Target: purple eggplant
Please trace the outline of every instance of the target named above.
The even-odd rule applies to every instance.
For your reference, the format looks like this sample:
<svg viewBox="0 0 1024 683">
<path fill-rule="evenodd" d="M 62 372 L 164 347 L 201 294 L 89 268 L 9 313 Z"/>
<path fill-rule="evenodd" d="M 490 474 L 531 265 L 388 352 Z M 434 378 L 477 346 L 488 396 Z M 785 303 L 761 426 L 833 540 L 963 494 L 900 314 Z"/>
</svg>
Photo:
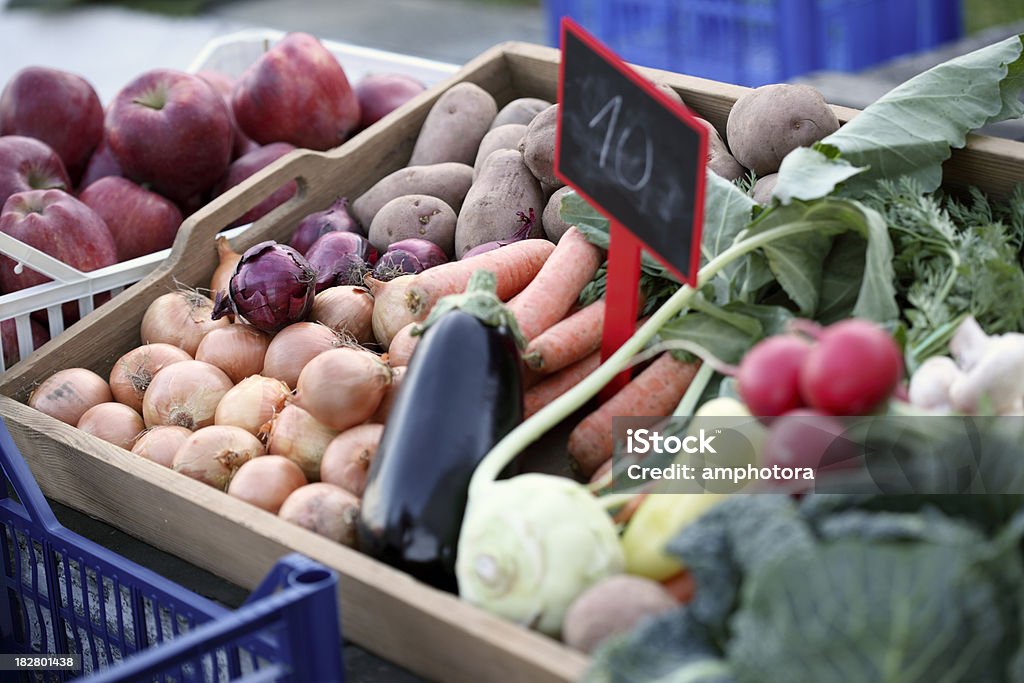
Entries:
<svg viewBox="0 0 1024 683">
<path fill-rule="evenodd" d="M 243 253 L 229 282 L 228 293 L 219 292 L 212 316 L 215 320 L 232 313 L 243 318 L 254 327 L 269 333 L 273 333 L 295 322 L 305 320 L 314 304 L 316 272 L 303 255 L 292 248 L 272 241 L 266 241 L 253 246 Z"/>
<path fill-rule="evenodd" d="M 308 215 L 299 222 L 289 243 L 294 248 L 303 253 L 307 253 L 309 249 L 319 238 L 328 233 L 338 231 L 364 235 L 364 230 L 348 210 L 349 203 L 347 198 L 339 198 L 328 209 Z"/>
</svg>

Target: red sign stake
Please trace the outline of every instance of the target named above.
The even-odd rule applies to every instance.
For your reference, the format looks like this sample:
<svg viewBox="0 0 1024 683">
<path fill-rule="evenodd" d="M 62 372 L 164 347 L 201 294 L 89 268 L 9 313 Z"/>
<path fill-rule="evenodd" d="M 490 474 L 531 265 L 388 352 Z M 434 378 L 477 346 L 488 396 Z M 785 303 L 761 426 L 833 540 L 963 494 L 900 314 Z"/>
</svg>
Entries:
<svg viewBox="0 0 1024 683">
<path fill-rule="evenodd" d="M 610 245 L 608 253 L 605 318 L 602 340 L 602 361 L 606 360 L 633 335 L 638 311 L 638 289 L 641 259 L 641 243 L 628 229 L 616 221 L 610 223 Z M 627 370 L 619 374 L 606 386 L 601 395 L 602 400 L 607 400 L 629 382 L 631 373 Z"/>
</svg>

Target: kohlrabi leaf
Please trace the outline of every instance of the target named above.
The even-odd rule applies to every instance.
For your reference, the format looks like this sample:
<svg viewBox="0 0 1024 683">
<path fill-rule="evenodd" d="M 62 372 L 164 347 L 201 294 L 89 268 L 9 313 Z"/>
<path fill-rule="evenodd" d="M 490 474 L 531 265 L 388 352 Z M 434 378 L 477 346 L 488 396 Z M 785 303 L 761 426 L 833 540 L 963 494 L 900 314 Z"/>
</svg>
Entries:
<svg viewBox="0 0 1024 683">
<path fill-rule="evenodd" d="M 779 181 L 773 190 L 773 196 L 786 205 L 795 199 L 805 201 L 825 196 L 831 193 L 836 186 L 854 176 L 868 171 L 867 167 L 858 167 L 838 156 L 838 149 L 826 145 L 820 145 L 814 148 L 801 147 L 794 150 L 785 157 L 779 170 Z"/>
<path fill-rule="evenodd" d="M 835 198 L 826 198 L 806 203 L 798 202 L 785 206 L 775 206 L 762 214 L 749 226 L 751 234 L 792 223 L 809 221 L 819 228 L 814 232 L 774 242 L 763 249 L 773 273 L 787 294 L 798 306 L 803 315 L 813 316 L 821 309 L 825 267 L 837 235 L 849 232 L 857 234 L 867 242 L 863 257 L 856 265 L 841 264 L 849 272 L 861 272 L 856 300 L 852 310 L 853 315 L 881 322 L 895 321 L 899 314 L 894 287 L 893 248 L 885 222 L 879 214 L 857 202 Z M 859 253 L 850 252 L 843 255 L 846 259 L 860 258 Z M 831 285 L 827 292 L 831 298 L 835 294 Z M 824 302 L 831 308 L 835 304 L 831 299 Z"/>
<path fill-rule="evenodd" d="M 674 319 L 660 329 L 659 336 L 665 340 L 683 340 L 700 345 L 713 353 L 715 357 L 728 363 L 736 363 L 761 339 L 782 332 L 786 324 L 793 316 L 788 310 L 779 306 L 758 305 L 735 301 L 720 307 L 709 304 L 695 305 L 694 310 Z"/>
<path fill-rule="evenodd" d="M 1019 99 L 1024 86 L 1024 35 L 1018 35 L 941 64 L 899 85 L 811 149 L 796 150 L 784 159 L 773 195 L 785 203 L 796 199 L 807 200 L 828 195 L 840 182 L 847 181 L 842 192 L 855 196 L 881 178 L 912 176 L 920 182 L 923 191 L 928 192 L 939 188 L 942 176 L 941 165 L 951 154 L 951 149 L 964 147 L 968 133 L 985 125 L 1024 115 L 1024 106 Z"/>
<path fill-rule="evenodd" d="M 1007 683 L 1006 666 L 1018 625 L 1002 603 L 1013 596 L 1006 596 L 1004 581 L 990 573 L 987 564 L 995 558 L 984 541 L 962 542 L 955 535 L 946 542 L 848 539 L 820 543 L 813 552 L 783 557 L 745 577 L 741 605 L 731 622 L 733 636 L 726 649 L 739 683 L 820 683 L 824 681 L 880 681 L 906 683 L 961 683 L 968 680 Z M 1000 552 L 998 560 L 1013 563 L 1019 576 L 1020 551 Z"/>
</svg>

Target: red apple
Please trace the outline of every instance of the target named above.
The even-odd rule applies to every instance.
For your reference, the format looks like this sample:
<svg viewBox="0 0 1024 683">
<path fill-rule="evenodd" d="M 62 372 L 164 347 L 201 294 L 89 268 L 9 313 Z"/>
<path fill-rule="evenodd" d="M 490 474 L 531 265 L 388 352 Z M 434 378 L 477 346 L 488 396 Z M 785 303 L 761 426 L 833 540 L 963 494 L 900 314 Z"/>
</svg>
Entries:
<svg viewBox="0 0 1024 683">
<path fill-rule="evenodd" d="M 221 72 L 210 70 L 202 70 L 196 74 L 214 88 L 223 97 L 231 118 L 234 137 L 233 137 L 232 160 L 237 159 L 260 146 L 256 143 L 243 132 L 236 122 L 232 109 L 231 98 L 234 86 L 234 80 Z"/>
<path fill-rule="evenodd" d="M 92 154 L 79 184 L 79 192 L 101 178 L 113 176 L 120 177 L 124 174 L 121 168 L 107 144 L 104 138 Z"/>
<path fill-rule="evenodd" d="M 52 189 L 48 190 L 33 190 L 15 194 L 8 198 L 0 215 L 0 231 L 16 238 L 82 271 L 88 271 L 117 263 L 117 255 L 115 242 L 103 219 L 87 205 L 63 191 Z M 20 274 L 15 272 L 16 262 L 5 255 L 0 260 L 0 288 L 7 293 L 48 282 L 49 278 L 24 266 Z"/>
<path fill-rule="evenodd" d="M 278 142 L 257 148 L 241 157 L 231 164 L 226 178 L 223 184 L 223 191 L 237 185 L 254 174 L 295 149 L 293 145 L 283 142 Z M 235 221 L 232 226 L 242 225 L 255 221 L 286 201 L 296 193 L 297 185 L 295 181 L 290 181 L 281 186 L 259 204 Z"/>
<path fill-rule="evenodd" d="M 19 346 L 15 319 L 11 318 L 0 322 L 0 335 L 2 335 L 3 357 L 4 368 L 8 369 L 23 358 Z M 32 350 L 37 349 L 48 341 L 50 337 L 48 328 L 33 318 L 29 318 L 29 322 L 32 341 Z"/>
<path fill-rule="evenodd" d="M 171 201 L 124 178 L 116 177 L 104 177 L 93 183 L 81 193 L 79 199 L 93 210 L 104 220 L 116 244 L 118 260 L 123 261 L 171 247 L 183 219 L 178 207 Z"/>
<path fill-rule="evenodd" d="M 148 183 L 157 192 L 175 201 L 182 201 L 208 190 L 224 175 L 230 162 L 232 143 L 232 123 L 224 100 L 211 86 L 197 76 L 169 69 L 156 69 L 144 73 L 121 90 L 111 104 L 106 117 L 106 139 L 125 176 L 140 183 Z"/>
<path fill-rule="evenodd" d="M 260 144 L 283 141 L 304 148 L 325 150 L 338 146 L 358 124 L 360 116 L 359 102 L 348 81 L 344 71 L 332 54 L 313 36 L 303 33 L 290 33 L 249 67 L 236 84 L 232 99 L 235 117 L 244 132 Z"/>
<path fill-rule="evenodd" d="M 102 138 L 104 113 L 99 98 L 91 85 L 80 76 L 56 69 L 33 66 L 19 71 L 7 84 L 0 96 L 0 135 L 21 135 L 38 139 L 50 146 L 62 160 L 71 178 L 76 179 L 80 177 L 91 154 Z"/>
<path fill-rule="evenodd" d="M 22 136 L 0 136 L 0 206 L 13 194 L 35 189 L 62 189 L 69 190 L 72 186 L 60 157 L 46 144 L 36 139 Z"/>
<path fill-rule="evenodd" d="M 425 90 L 425 85 L 408 75 L 392 73 L 380 73 L 376 74 L 368 74 L 355 85 L 354 90 L 360 105 L 361 117 L 359 127 L 364 128 L 374 123 L 409 100 Z"/>
</svg>

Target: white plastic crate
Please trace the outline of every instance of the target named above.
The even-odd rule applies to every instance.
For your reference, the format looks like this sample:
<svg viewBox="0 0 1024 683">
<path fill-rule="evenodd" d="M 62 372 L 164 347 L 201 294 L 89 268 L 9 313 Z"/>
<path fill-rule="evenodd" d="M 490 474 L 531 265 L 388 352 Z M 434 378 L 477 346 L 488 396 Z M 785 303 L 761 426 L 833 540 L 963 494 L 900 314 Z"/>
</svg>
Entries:
<svg viewBox="0 0 1024 683">
<path fill-rule="evenodd" d="M 76 303 L 81 317 L 93 312 L 96 295 L 108 293 L 115 296 L 156 268 L 169 254 L 169 249 L 89 272 L 79 271 L 12 237 L 0 233 L 0 252 L 16 260 L 22 265 L 52 278 L 51 282 L 0 296 L 0 321 L 7 327 L 13 319 L 17 333 L 17 358 L 25 358 L 35 349 L 30 320 L 32 313 L 46 311 L 49 323 L 49 336 L 54 338 L 66 328 L 62 305 Z M 342 65 L 349 80 L 353 84 L 369 73 L 380 72 L 404 73 L 430 86 L 456 72 L 459 66 L 332 41 L 322 41 Z M 268 48 L 284 36 L 284 31 L 255 29 L 229 34 L 210 41 L 186 70 L 194 73 L 206 69 L 215 70 L 236 78 Z M 6 370 L 4 342 L 0 336 L 0 372 Z M 222 233 L 229 237 L 237 236 L 247 225 Z"/>
</svg>

